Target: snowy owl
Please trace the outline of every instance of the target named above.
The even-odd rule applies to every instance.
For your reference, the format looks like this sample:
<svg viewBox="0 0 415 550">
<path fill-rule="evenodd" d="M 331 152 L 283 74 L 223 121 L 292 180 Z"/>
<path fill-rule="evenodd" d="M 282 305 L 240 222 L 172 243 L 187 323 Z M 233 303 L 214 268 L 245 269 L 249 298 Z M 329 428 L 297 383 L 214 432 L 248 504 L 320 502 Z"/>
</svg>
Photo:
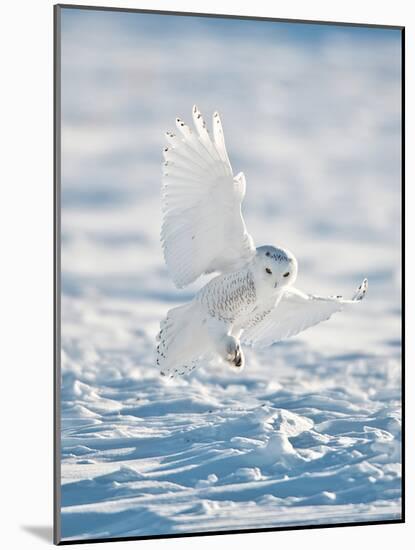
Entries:
<svg viewBox="0 0 415 550">
<path fill-rule="evenodd" d="M 247 231 L 241 211 L 246 185 L 243 172 L 234 176 L 226 150 L 220 115 L 214 112 L 212 137 L 199 110 L 195 105 L 192 110 L 194 131 L 179 118 L 176 119 L 178 134 L 166 133 L 168 143 L 163 152 L 162 203 L 163 216 L 161 239 L 166 263 L 175 284 L 179 288 L 186 286 L 203 274 L 217 273 L 187 304 L 169 310 L 165 319 L 161 322 L 156 355 L 156 361 L 162 375 L 170 377 L 189 373 L 199 365 L 219 360 L 237 370 L 242 370 L 245 361 L 241 344 L 266 346 L 296 334 L 325 320 L 348 305 L 358 303 L 366 295 L 368 282 L 364 280 L 351 299 L 310 295 L 293 287 L 297 274 L 297 260 L 291 252 L 283 248 L 268 245 L 255 247 L 253 239 Z"/>
</svg>

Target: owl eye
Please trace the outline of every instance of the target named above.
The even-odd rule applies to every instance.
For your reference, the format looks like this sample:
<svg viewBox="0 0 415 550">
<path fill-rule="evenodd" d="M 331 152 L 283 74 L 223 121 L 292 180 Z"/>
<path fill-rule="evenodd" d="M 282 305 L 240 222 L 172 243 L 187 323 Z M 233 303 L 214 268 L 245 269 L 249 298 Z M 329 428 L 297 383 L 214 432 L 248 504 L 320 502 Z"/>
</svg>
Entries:
<svg viewBox="0 0 415 550">
<path fill-rule="evenodd" d="M 271 269 L 267 267 L 265 270 L 268 274 L 272 274 L 272 270 Z"/>
<path fill-rule="evenodd" d="M 291 273 L 287 272 L 283 275 L 284 278 L 285 276 L 285 278 L 289 276 L 290 274 Z"/>
</svg>

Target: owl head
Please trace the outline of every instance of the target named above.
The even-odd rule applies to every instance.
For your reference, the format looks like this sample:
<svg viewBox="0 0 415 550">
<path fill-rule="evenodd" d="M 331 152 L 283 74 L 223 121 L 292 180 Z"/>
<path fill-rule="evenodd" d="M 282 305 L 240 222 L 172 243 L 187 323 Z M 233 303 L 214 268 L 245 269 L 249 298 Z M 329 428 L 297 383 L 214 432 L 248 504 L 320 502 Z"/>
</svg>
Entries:
<svg viewBox="0 0 415 550">
<path fill-rule="evenodd" d="M 298 268 L 297 260 L 291 252 L 285 249 L 267 245 L 256 248 L 256 255 L 254 259 L 254 266 L 256 278 L 267 286 L 278 290 L 284 287 L 292 285 L 296 280 Z"/>
</svg>

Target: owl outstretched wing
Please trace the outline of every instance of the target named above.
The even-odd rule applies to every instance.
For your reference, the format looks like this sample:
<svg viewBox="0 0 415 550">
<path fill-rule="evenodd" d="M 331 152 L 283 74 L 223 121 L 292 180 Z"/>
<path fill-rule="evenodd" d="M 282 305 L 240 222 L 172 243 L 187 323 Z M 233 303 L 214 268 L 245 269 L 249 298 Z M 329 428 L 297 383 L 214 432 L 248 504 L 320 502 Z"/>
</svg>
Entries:
<svg viewBox="0 0 415 550">
<path fill-rule="evenodd" d="M 215 272 L 227 272 L 237 270 L 251 260 L 255 253 L 255 246 L 252 238 L 247 231 L 240 207 L 245 194 L 245 179 L 242 173 L 234 177 L 226 149 L 221 121 L 217 111 L 213 116 L 213 138 L 209 133 L 200 111 L 194 105 L 193 110 L 194 131 L 179 118 L 176 119 L 178 134 L 166 133 L 168 143 L 163 152 L 164 157 L 162 185 L 162 201 L 163 217 L 161 237 L 165 260 L 175 284 L 179 288 L 187 285 L 196 280 L 200 275 Z"/>
<path fill-rule="evenodd" d="M 259 347 L 265 347 L 286 338 L 296 335 L 302 331 L 330 318 L 333 314 L 342 310 L 346 307 L 360 302 L 366 294 L 369 282 L 365 278 L 351 299 L 344 299 L 340 297 L 324 297 L 308 294 L 294 288 L 289 288 L 274 308 L 257 323 L 250 326 L 243 332 L 241 339 L 244 343 Z"/>
</svg>

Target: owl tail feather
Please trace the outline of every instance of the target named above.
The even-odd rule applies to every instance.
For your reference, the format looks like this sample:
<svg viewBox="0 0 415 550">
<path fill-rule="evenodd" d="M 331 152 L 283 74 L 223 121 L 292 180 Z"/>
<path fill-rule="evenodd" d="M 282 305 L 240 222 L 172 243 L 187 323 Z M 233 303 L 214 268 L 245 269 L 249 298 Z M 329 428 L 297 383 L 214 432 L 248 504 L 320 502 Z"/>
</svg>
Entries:
<svg viewBox="0 0 415 550">
<path fill-rule="evenodd" d="M 188 374 L 198 366 L 200 357 L 206 351 L 208 344 L 208 335 L 204 326 L 199 304 L 193 301 L 189 303 L 169 310 L 166 317 L 160 324 L 160 331 L 157 337 L 158 343 L 156 353 L 156 362 L 162 376 L 173 378 L 179 375 Z"/>
</svg>

